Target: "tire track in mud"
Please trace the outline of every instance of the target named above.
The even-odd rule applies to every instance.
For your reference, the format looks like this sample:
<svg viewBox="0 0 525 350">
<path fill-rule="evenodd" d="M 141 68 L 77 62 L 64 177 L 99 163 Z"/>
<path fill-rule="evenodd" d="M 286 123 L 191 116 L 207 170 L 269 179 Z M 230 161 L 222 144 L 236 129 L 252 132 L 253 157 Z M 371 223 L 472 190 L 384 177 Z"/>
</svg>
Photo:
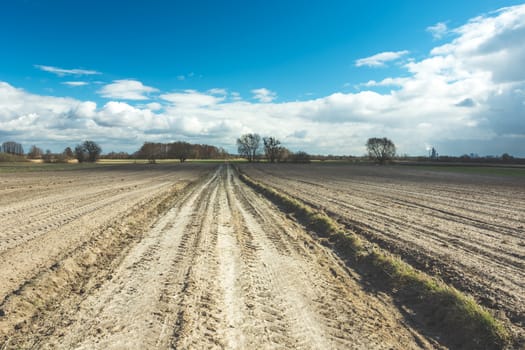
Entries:
<svg viewBox="0 0 525 350">
<path fill-rule="evenodd" d="M 288 333 L 292 340 L 282 348 L 329 348 L 333 349 L 364 348 L 424 348 L 432 346 L 414 331 L 404 325 L 400 317 L 388 302 L 369 297 L 353 279 L 348 278 L 348 272 L 340 266 L 330 252 L 321 247 L 308 235 L 298 227 L 290 226 L 274 206 L 245 186 L 240 184 L 235 176 L 235 194 L 238 199 L 237 211 L 241 214 L 244 227 L 239 232 L 251 232 L 244 239 L 249 251 L 257 253 L 247 254 L 249 266 L 264 265 L 260 269 L 270 274 L 269 280 L 261 284 L 262 295 L 268 298 L 263 304 L 281 299 L 276 310 L 286 310 Z M 397 338 L 392 340 L 389 329 L 395 333 Z M 263 246 L 260 242 L 267 242 Z M 265 275 L 260 272 L 256 275 Z"/>
<path fill-rule="evenodd" d="M 242 168 L 250 176 L 283 192 L 320 208 L 348 225 L 371 241 L 403 255 L 411 261 L 431 268 L 430 273 L 437 273 L 458 288 L 474 295 L 483 304 L 494 309 L 503 320 L 507 317 L 518 326 L 515 331 L 525 336 L 522 327 L 525 321 L 524 294 L 525 288 L 523 223 L 525 219 L 520 208 L 525 207 L 523 191 L 514 190 L 497 183 L 481 191 L 475 184 L 448 183 L 441 178 L 432 180 L 428 183 L 402 177 L 388 177 L 386 170 L 369 167 L 347 167 L 358 174 L 355 178 L 337 169 L 329 176 L 321 166 L 311 170 L 300 167 L 272 167 L 253 166 Z M 363 173 L 368 176 L 369 182 L 363 180 Z M 372 174 L 383 174 L 377 178 Z"/>
<path fill-rule="evenodd" d="M 29 279 L 40 271 L 46 270 L 58 262 L 70 251 L 88 241 L 92 238 L 92 234 L 101 223 L 109 222 L 115 216 L 126 211 L 132 206 L 139 206 L 149 198 L 169 189 L 170 185 L 156 185 L 114 197 L 109 194 L 102 200 L 75 208 L 65 213 L 50 213 L 49 219 L 40 222 L 36 221 L 34 226 L 39 228 L 21 232 L 19 236 L 15 233 L 7 236 L 16 241 L 14 246 L 0 252 L 0 279 L 4 281 L 0 288 L 0 298 L 4 297 L 11 291 Z M 128 199 L 128 204 L 123 205 L 122 200 Z M 64 221 L 59 220 L 64 217 Z"/>
<path fill-rule="evenodd" d="M 32 189 L 33 185 L 28 185 L 30 189 L 22 189 L 14 201 L 3 198 L 0 207 L 0 221 L 2 222 L 3 232 L 0 236 L 0 252 L 11 249 L 28 241 L 37 238 L 58 227 L 62 226 L 99 209 L 117 204 L 133 203 L 134 197 L 162 190 L 169 186 L 173 177 L 165 174 L 151 174 L 150 178 L 140 176 L 145 174 L 138 173 L 122 173 L 118 176 L 104 176 L 79 174 L 79 177 L 93 176 L 96 180 L 88 179 L 70 178 L 66 175 L 66 180 L 51 187 L 45 191 Z M 37 192 L 25 201 L 25 193 Z M 61 175 L 56 175 L 59 180 Z"/>
<path fill-rule="evenodd" d="M 88 197 L 83 197 L 67 200 L 59 199 L 54 203 L 47 202 L 39 205 L 32 210 L 24 208 L 15 212 L 8 213 L 9 216 L 19 214 L 17 219 L 10 220 L 4 227 L 5 230 L 10 232 L 9 236 L 2 242 L 0 252 L 8 250 L 44 235 L 50 231 L 64 226 L 78 219 L 99 211 L 104 208 L 108 208 L 123 203 L 132 203 L 134 198 L 138 196 L 145 196 L 150 193 L 160 191 L 169 187 L 170 183 L 165 182 L 139 189 L 135 189 L 130 192 L 110 191 L 106 190 L 98 192 Z"/>
<path fill-rule="evenodd" d="M 216 180 L 216 173 L 212 178 L 201 184 L 182 199 L 180 203 L 163 216 L 141 242 L 133 248 L 115 272 L 113 278 L 83 302 L 72 323 L 71 329 L 57 331 L 67 335 L 63 338 L 50 338 L 44 347 L 51 348 L 103 349 L 108 348 L 167 348 L 171 337 L 171 331 L 177 318 L 176 299 L 181 297 L 189 282 L 187 279 L 193 266 L 191 253 L 198 243 L 200 237 L 195 218 L 198 214 L 193 207 L 198 203 L 200 211 L 207 204 L 205 190 L 209 183 Z"/>
<path fill-rule="evenodd" d="M 66 255 L 92 238 L 92 234 L 100 227 L 108 223 L 111 219 L 140 206 L 152 198 L 168 191 L 174 183 L 186 183 L 211 168 L 198 166 L 178 167 L 156 167 L 136 166 L 123 166 L 110 170 L 104 169 L 67 171 L 48 174 L 7 174 L 2 178 L 3 182 L 17 184 L 18 194 L 12 198 L 6 199 L 0 191 L 0 224 L 3 228 L 0 232 L 0 294 L 0 300 L 38 274 L 51 268 Z M 33 189 L 43 183 L 46 190 Z M 27 199 L 26 193 L 35 193 Z"/>
<path fill-rule="evenodd" d="M 0 252 L 0 349 L 3 341 L 14 343 L 13 348 L 36 347 L 41 338 L 55 328 L 51 319 L 58 324 L 69 322 L 60 315 L 46 319 L 42 314 L 67 313 L 59 304 L 60 299 L 66 305 L 72 305 L 73 301 L 84 296 L 85 290 L 96 288 L 114 266 L 120 261 L 120 257 L 139 239 L 149 223 L 172 202 L 189 183 L 198 179 L 211 170 L 214 165 L 165 166 L 153 167 L 138 165 L 116 167 L 110 171 L 106 169 L 67 171 L 51 174 L 8 174 L 2 177 L 2 183 L 16 183 L 21 191 L 12 198 L 6 199 L 0 189 L 0 208 L 10 210 L 10 201 L 18 197 L 22 199 L 15 207 L 33 208 L 45 204 L 36 213 L 47 212 L 49 218 L 38 219 L 31 210 L 16 215 L 24 214 L 25 221 L 35 223 L 36 230 L 27 225 L 19 234 L 25 240 Z M 1 230 L 0 243 L 16 238 L 16 232 Z M 35 183 L 50 183 L 56 186 L 44 191 L 33 188 Z M 8 226 L 13 216 L 0 217 L 0 223 Z M 24 200 L 28 193 L 35 193 L 36 200 Z M 24 340 L 27 334 L 31 334 L 36 328 L 35 339 Z M 57 203 L 57 207 L 46 208 L 45 203 L 51 201 Z M 71 178 L 76 178 L 77 188 L 70 189 Z M 129 172 L 135 169 L 143 169 L 137 172 Z M 99 183 L 101 179 L 108 182 Z"/>
<path fill-rule="evenodd" d="M 422 336 L 406 322 L 388 296 L 371 294 L 360 285 L 359 278 L 346 268 L 329 249 L 323 247 L 294 222 L 289 220 L 274 206 L 241 182 L 231 168 L 225 165 L 184 195 L 129 252 L 107 281 L 87 295 L 77 308 L 61 316 L 70 318 L 50 334 L 41 335 L 40 348 L 113 349 L 121 348 L 132 349 L 248 349 L 382 349 L 401 348 L 406 349 L 435 348 L 435 343 Z"/>
</svg>

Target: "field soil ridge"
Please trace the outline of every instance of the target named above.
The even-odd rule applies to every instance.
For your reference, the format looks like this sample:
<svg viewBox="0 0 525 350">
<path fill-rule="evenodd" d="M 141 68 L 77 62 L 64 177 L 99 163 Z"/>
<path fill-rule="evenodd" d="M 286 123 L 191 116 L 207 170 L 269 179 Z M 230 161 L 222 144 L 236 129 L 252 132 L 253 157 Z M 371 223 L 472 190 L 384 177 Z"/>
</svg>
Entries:
<svg viewBox="0 0 525 350">
<path fill-rule="evenodd" d="M 119 169 L 115 171 L 95 170 L 68 171 L 42 174 L 9 174 L 2 177 L 2 183 L 7 184 L 0 199 L 0 220 L 7 227 L 17 221 L 23 229 L 1 231 L 0 238 L 0 341 L 2 348 L 38 346 L 38 336 L 23 346 L 18 341 L 26 341 L 28 335 L 46 332 L 60 322 L 60 316 L 49 318 L 45 316 L 59 310 L 62 304 L 82 299 L 87 290 L 97 287 L 133 242 L 140 240 L 141 235 L 157 217 L 171 206 L 182 190 L 210 170 L 202 167 L 189 167 L 173 175 L 173 169 L 162 168 L 153 170 L 139 166 Z M 41 219 L 37 216 L 45 211 Z M 72 183 L 79 187 L 72 188 Z"/>
<path fill-rule="evenodd" d="M 361 283 L 360 278 L 345 266 L 332 251 L 313 239 L 302 227 L 279 211 L 277 207 L 241 182 L 230 166 L 222 165 L 213 170 L 194 185 L 177 194 L 177 199 L 122 255 L 94 285 L 74 295 L 67 295 L 60 305 L 42 309 L 42 316 L 8 333 L 10 341 L 5 348 L 32 347 L 47 349 L 142 349 L 146 348 L 165 349 L 225 348 L 232 349 L 258 348 L 273 349 L 370 349 L 427 349 L 442 348 L 437 342 L 413 327 L 399 311 L 387 294 L 369 292 Z"/>
<path fill-rule="evenodd" d="M 441 278 L 455 287 L 474 297 L 481 304 L 491 309 L 493 314 L 512 329 L 516 349 L 525 346 L 524 325 L 525 276 L 523 266 L 525 239 L 524 234 L 525 184 L 522 179 L 491 176 L 476 176 L 453 173 L 434 172 L 406 167 L 386 167 L 323 165 L 318 164 L 302 165 L 281 165 L 277 166 L 254 164 L 240 167 L 247 175 L 263 184 L 326 213 L 348 229 L 387 250 L 400 255 L 407 261 L 430 274 Z"/>
</svg>

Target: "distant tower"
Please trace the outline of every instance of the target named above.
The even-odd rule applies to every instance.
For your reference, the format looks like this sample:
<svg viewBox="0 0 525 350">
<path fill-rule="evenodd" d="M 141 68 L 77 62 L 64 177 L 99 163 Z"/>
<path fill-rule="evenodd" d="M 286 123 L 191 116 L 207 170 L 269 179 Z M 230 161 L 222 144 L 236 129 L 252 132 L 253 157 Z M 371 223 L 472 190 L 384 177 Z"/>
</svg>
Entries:
<svg viewBox="0 0 525 350">
<path fill-rule="evenodd" d="M 434 147 L 432 147 L 431 152 L 430 159 L 433 160 L 437 160 L 438 158 L 438 154 Z"/>
</svg>

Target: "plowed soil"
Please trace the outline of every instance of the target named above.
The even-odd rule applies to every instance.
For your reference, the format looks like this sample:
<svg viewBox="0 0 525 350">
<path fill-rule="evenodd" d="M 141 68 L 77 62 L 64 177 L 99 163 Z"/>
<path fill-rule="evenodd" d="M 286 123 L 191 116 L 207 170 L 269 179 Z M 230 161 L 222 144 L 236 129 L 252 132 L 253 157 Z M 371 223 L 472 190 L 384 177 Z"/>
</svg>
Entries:
<svg viewBox="0 0 525 350">
<path fill-rule="evenodd" d="M 331 250 L 317 243 L 309 234 L 270 203 L 241 182 L 230 166 L 222 165 L 213 169 L 200 167 L 159 174 L 155 181 L 151 175 L 117 175 L 108 186 L 97 187 L 99 180 L 83 187 L 83 194 L 73 193 L 67 184 L 57 198 L 46 198 L 44 185 L 30 196 L 22 191 L 1 205 L 0 210 L 42 213 L 38 220 L 29 215 L 3 233 L 1 281 L 10 281 L 1 285 L 2 309 L 0 328 L 4 348 L 83 349 L 367 349 L 398 349 L 435 348 L 440 346 L 409 324 L 387 295 L 368 292 L 360 282 L 359 276 L 347 269 Z M 116 217 L 140 201 L 144 202 L 132 216 L 122 216 L 119 222 L 126 229 L 110 224 L 100 230 L 103 221 Z M 87 255 L 83 249 L 65 256 L 83 241 L 93 239 L 93 232 L 100 232 Z M 45 221 L 50 215 L 56 205 L 55 218 L 38 230 L 29 223 Z M 149 217 L 138 220 L 139 212 L 160 213 L 153 222 Z M 23 261 L 14 252 L 30 252 Z M 18 316 L 16 305 L 27 311 Z M 151 211 L 152 204 L 166 210 Z M 57 214 L 68 210 L 72 212 L 63 217 Z M 60 217 L 63 221 L 57 226 L 52 226 Z M 101 175 L 112 178 L 113 172 Z M 2 224 L 9 222 L 5 215 Z M 171 203 L 166 207 L 157 203 Z"/>
<path fill-rule="evenodd" d="M 257 180 L 325 211 L 370 241 L 398 254 L 413 265 L 443 279 L 475 297 L 482 304 L 492 309 L 498 318 L 510 321 L 517 336 L 524 340 L 525 308 L 525 179 L 517 177 L 488 176 L 424 170 L 411 167 L 333 165 L 325 164 L 287 165 L 255 164 L 241 167 L 246 174 Z"/>
</svg>

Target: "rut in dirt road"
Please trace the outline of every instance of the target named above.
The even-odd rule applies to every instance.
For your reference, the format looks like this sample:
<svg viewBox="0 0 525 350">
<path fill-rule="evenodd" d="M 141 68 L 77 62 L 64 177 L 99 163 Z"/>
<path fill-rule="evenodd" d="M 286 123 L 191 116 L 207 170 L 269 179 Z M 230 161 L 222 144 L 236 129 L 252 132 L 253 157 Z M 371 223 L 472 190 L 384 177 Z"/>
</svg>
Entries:
<svg viewBox="0 0 525 350">
<path fill-rule="evenodd" d="M 65 326 L 40 338 L 39 348 L 111 349 L 115 348 L 138 349 L 158 348 L 195 349 L 215 348 L 240 349 L 291 349 L 351 349 L 432 348 L 432 344 L 407 325 L 387 296 L 372 295 L 363 290 L 357 279 L 339 263 L 332 253 L 317 243 L 295 223 L 287 218 L 272 205 L 239 181 L 238 177 L 228 165 L 224 165 L 182 197 L 178 204 L 161 217 L 144 238 L 132 248 L 109 280 L 84 299 L 77 309 L 70 312 Z"/>
<path fill-rule="evenodd" d="M 441 171 L 433 172 L 409 166 L 392 166 L 386 167 L 320 164 L 267 166 L 258 164 L 240 167 L 251 178 L 307 204 L 319 208 L 369 241 L 377 244 L 384 249 L 400 256 L 415 267 L 443 279 L 447 283 L 465 293 L 473 295 L 477 302 L 490 309 L 506 323 L 510 322 L 517 339 L 525 343 L 525 183 L 521 177 L 499 176 L 485 176 Z"/>
</svg>

